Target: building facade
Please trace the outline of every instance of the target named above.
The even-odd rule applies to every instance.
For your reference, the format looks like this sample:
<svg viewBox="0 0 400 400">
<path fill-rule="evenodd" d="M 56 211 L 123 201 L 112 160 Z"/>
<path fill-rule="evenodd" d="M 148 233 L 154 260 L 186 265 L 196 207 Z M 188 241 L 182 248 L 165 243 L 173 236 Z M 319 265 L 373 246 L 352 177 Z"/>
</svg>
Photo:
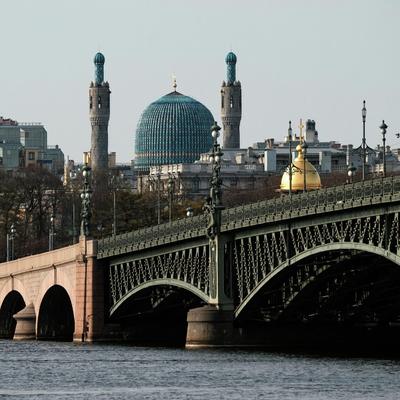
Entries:
<svg viewBox="0 0 400 400">
<path fill-rule="evenodd" d="M 13 120 L 0 117 L 0 170 L 7 171 L 14 171 L 20 168 L 39 167 L 43 167 L 55 174 L 62 174 L 64 163 L 64 155 L 61 149 L 58 145 L 52 146 L 48 146 L 47 141 L 47 131 L 41 123 L 19 123 Z"/>
</svg>

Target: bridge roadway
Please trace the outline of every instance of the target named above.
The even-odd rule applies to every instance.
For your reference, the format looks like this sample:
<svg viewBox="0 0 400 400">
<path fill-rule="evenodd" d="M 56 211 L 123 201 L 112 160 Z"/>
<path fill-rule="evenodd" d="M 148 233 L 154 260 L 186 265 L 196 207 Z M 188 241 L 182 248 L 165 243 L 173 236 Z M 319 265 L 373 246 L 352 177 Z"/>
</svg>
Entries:
<svg viewBox="0 0 400 400">
<path fill-rule="evenodd" d="M 70 272 L 62 272 L 68 262 L 51 261 L 55 251 L 40 256 L 49 260 L 34 264 L 31 257 L 0 265 L 0 333 L 10 338 L 14 333 L 12 315 L 18 311 L 16 334 L 24 330 L 24 314 L 35 316 L 33 335 L 37 337 L 57 337 L 63 331 L 58 325 L 68 326 L 65 336 L 90 340 L 104 339 L 113 335 L 139 341 L 180 338 L 189 346 L 265 344 L 274 339 L 267 332 L 276 330 L 275 337 L 287 338 L 287 332 L 294 331 L 299 338 L 301 329 L 306 328 L 307 334 L 316 327 L 341 328 L 395 329 L 400 320 L 400 266 L 399 237 L 400 177 L 389 177 L 338 186 L 317 191 L 272 199 L 224 210 L 220 232 L 213 240 L 206 236 L 207 215 L 196 216 L 87 243 L 89 250 L 85 258 L 84 241 L 69 250 Z M 55 318 L 70 301 L 69 321 Z M 30 270 L 24 267 L 12 271 L 22 262 L 33 265 Z M 46 313 L 45 305 L 61 303 Z M 32 279 L 40 269 L 41 278 Z M 53 300 L 45 302 L 47 294 Z"/>
</svg>

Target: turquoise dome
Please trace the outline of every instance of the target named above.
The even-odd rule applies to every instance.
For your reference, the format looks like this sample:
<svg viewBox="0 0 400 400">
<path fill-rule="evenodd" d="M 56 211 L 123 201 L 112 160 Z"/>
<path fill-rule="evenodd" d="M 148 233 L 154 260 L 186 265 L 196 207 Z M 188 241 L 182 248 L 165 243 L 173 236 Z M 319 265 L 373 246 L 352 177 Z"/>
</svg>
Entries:
<svg viewBox="0 0 400 400">
<path fill-rule="evenodd" d="M 104 64 L 105 62 L 105 58 L 103 54 L 99 52 L 97 53 L 96 54 L 94 58 L 94 63 L 97 64 Z"/>
<path fill-rule="evenodd" d="M 208 152 L 212 145 L 212 138 L 210 132 L 214 119 L 210 111 L 201 103 L 190 97 L 175 91 L 162 97 L 149 105 L 142 114 L 137 125 L 135 144 L 135 169 L 141 171 L 148 171 L 151 166 L 178 163 L 191 163 L 198 159 L 201 153 Z"/>
<path fill-rule="evenodd" d="M 229 52 L 226 57 L 225 60 L 226 63 L 229 64 L 234 63 L 234 65 L 237 61 L 237 58 L 235 54 L 233 52 Z"/>
</svg>

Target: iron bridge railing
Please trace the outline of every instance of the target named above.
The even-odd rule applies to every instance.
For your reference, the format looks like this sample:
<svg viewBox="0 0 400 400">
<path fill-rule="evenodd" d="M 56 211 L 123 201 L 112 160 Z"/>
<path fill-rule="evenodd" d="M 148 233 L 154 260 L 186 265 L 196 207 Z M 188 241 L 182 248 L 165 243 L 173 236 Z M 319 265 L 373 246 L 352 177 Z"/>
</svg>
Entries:
<svg viewBox="0 0 400 400">
<path fill-rule="evenodd" d="M 396 201 L 400 201 L 400 176 L 380 178 L 332 187 L 310 192 L 281 197 L 226 209 L 222 213 L 222 220 L 221 233 L 250 226 L 293 218 L 365 206 L 369 205 Z M 162 245 L 192 238 L 206 236 L 207 215 L 199 215 L 137 230 L 105 238 L 98 241 L 98 259 Z"/>
</svg>

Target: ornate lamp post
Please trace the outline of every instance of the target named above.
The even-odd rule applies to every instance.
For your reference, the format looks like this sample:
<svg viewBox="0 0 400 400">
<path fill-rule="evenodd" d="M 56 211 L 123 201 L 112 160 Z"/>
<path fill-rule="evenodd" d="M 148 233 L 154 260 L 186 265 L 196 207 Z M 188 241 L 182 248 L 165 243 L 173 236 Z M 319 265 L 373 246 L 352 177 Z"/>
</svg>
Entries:
<svg viewBox="0 0 400 400">
<path fill-rule="evenodd" d="M 222 206 L 221 193 L 222 180 L 220 175 L 221 171 L 222 152 L 218 140 L 220 128 L 215 121 L 212 127 L 213 146 L 209 155 L 209 158 L 212 164 L 212 175 L 210 181 L 210 194 L 207 199 L 204 208 L 208 216 L 207 236 L 213 240 L 220 230 L 221 220 L 221 211 L 225 208 Z"/>
<path fill-rule="evenodd" d="M 349 183 L 353 183 L 353 176 L 355 175 L 356 167 L 355 168 L 352 162 L 348 167 L 348 171 L 347 171 L 349 179 Z"/>
<path fill-rule="evenodd" d="M 384 119 L 380 127 L 382 135 L 383 151 L 383 177 L 386 177 L 386 139 L 385 134 L 386 136 L 386 131 L 388 127 L 385 123 Z"/>
<path fill-rule="evenodd" d="M 49 238 L 49 251 L 52 251 L 54 248 L 54 226 L 55 218 L 53 212 L 50 217 L 50 221 Z"/>
<path fill-rule="evenodd" d="M 363 129 L 362 146 L 362 178 L 363 182 L 365 180 L 366 170 L 366 146 L 365 129 L 366 117 L 367 111 L 365 105 L 366 103 L 364 99 L 363 103 L 362 114 Z"/>
<path fill-rule="evenodd" d="M 72 182 L 76 180 L 77 175 L 75 171 L 70 171 L 70 182 L 72 198 L 72 244 L 74 244 L 77 242 L 76 237 L 77 232 L 76 231 L 76 216 L 75 197 L 75 188 L 73 183 Z"/>
<path fill-rule="evenodd" d="M 112 231 L 112 235 L 114 239 L 116 238 L 117 228 L 116 208 L 116 194 L 118 182 L 118 177 L 115 175 L 114 174 L 111 178 L 111 183 L 113 195 L 113 218 Z"/>
<path fill-rule="evenodd" d="M 158 168 L 156 176 L 157 180 L 156 182 L 157 198 L 157 224 L 159 225 L 161 222 L 161 174 L 159 169 Z"/>
<path fill-rule="evenodd" d="M 87 239 L 90 234 L 90 220 L 92 215 L 91 212 L 91 199 L 92 191 L 90 183 L 91 173 L 91 169 L 86 163 L 82 169 L 83 181 L 83 188 L 81 194 L 82 203 L 81 214 L 81 229 L 80 233 L 84 240 L 84 253 L 83 257 L 84 267 L 84 299 L 83 303 L 82 326 L 82 337 L 81 339 L 83 343 L 86 338 L 88 328 L 86 319 L 87 309 L 87 271 L 88 267 L 87 250 Z"/>
<path fill-rule="evenodd" d="M 91 212 L 91 199 L 92 191 L 90 183 L 91 169 L 86 163 L 82 170 L 83 180 L 83 188 L 81 194 L 82 203 L 81 220 L 81 228 L 80 232 L 81 236 L 86 237 L 90 235 L 90 220 L 92 215 Z"/>
<path fill-rule="evenodd" d="M 306 154 L 308 146 L 305 140 L 304 140 L 302 145 L 303 153 L 303 165 L 304 179 L 304 183 L 303 192 L 307 192 L 307 179 L 306 162 Z"/>
<path fill-rule="evenodd" d="M 172 174 L 169 174 L 167 187 L 168 191 L 168 197 L 169 215 L 169 221 L 171 224 L 172 218 L 172 208 L 173 202 L 174 186 L 174 180 Z"/>
<path fill-rule="evenodd" d="M 14 242 L 16 235 L 16 229 L 13 223 L 10 228 L 10 233 L 7 234 L 7 239 L 6 237 L 7 243 L 7 261 L 9 261 L 13 260 L 15 255 L 14 252 Z"/>
<path fill-rule="evenodd" d="M 292 132 L 291 121 L 289 121 L 288 135 L 289 147 L 289 196 L 293 195 L 292 194 L 292 177 L 293 173 L 292 162 Z"/>
</svg>

